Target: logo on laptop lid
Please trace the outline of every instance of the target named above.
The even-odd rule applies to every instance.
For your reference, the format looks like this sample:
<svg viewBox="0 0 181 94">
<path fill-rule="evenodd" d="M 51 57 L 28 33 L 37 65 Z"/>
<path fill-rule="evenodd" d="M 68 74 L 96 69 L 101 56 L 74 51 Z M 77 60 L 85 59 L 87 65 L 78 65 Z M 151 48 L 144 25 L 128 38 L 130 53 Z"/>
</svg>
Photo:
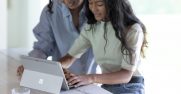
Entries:
<svg viewBox="0 0 181 94">
<path fill-rule="evenodd" d="M 45 82 L 44 81 L 43 79 L 39 79 L 38 83 L 41 85 Z"/>
</svg>

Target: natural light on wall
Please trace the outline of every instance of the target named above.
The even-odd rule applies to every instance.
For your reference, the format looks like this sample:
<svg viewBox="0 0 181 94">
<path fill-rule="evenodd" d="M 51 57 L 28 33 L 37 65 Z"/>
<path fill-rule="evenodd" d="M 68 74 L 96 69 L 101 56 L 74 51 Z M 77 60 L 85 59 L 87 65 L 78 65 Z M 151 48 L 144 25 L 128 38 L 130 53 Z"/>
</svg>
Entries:
<svg viewBox="0 0 181 94">
<path fill-rule="evenodd" d="M 6 9 L 7 5 L 7 2 L 3 0 L 0 0 L 0 50 L 3 49 L 5 49 L 7 44 L 6 36 L 7 34 L 7 13 Z"/>
<path fill-rule="evenodd" d="M 35 39 L 32 31 L 35 26 L 39 21 L 40 15 L 43 8 L 48 2 L 48 0 L 8 0 L 7 15 L 8 13 L 7 20 L 7 28 L 7 47 L 10 48 L 32 48 L 33 42 Z M 20 36 L 22 37 L 19 37 Z"/>
<path fill-rule="evenodd" d="M 181 72 L 180 74 L 181 68 L 181 61 L 180 57 L 181 49 L 181 44 L 180 40 L 181 40 L 180 34 L 181 28 L 180 30 L 181 14 L 181 0 L 131 0 L 132 5 L 135 12 L 147 27 L 148 37 L 149 43 L 149 47 L 147 51 L 147 57 L 144 61 L 145 65 L 144 67 L 145 82 L 146 94 L 181 94 L 180 86 L 181 82 Z"/>
</svg>

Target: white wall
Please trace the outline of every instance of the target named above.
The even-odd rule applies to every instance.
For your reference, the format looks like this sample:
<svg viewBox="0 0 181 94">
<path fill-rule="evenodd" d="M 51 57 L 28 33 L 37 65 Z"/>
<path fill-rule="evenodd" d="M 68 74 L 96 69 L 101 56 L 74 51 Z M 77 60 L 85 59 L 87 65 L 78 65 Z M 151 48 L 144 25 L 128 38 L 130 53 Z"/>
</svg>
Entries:
<svg viewBox="0 0 181 94">
<path fill-rule="evenodd" d="M 26 12 L 27 8 L 27 0 L 10 0 L 9 2 L 8 17 L 8 41 L 7 39 L 8 43 L 8 48 L 18 47 L 24 45 L 26 45 L 27 37 L 26 33 L 27 31 L 27 23 L 28 21 L 26 20 L 27 16 L 27 10 Z"/>
<path fill-rule="evenodd" d="M 26 40 L 30 43 L 27 44 L 27 46 L 32 48 L 33 42 L 36 40 L 33 34 L 32 30 L 39 21 L 41 13 L 41 12 L 43 8 L 48 2 L 48 0 L 28 0 L 28 17 L 29 21 L 28 19 L 28 25 L 27 30 L 28 28 L 28 34 L 27 32 L 28 36 L 28 40 Z"/>
<path fill-rule="evenodd" d="M 10 0 L 10 6 L 8 12 L 8 48 L 32 48 L 33 42 L 35 39 L 32 32 L 33 27 L 38 23 L 40 15 L 42 9 L 45 4 L 49 0 Z M 41 3 L 44 2 L 46 2 L 45 3 Z"/>
<path fill-rule="evenodd" d="M 0 0 L 0 49 L 5 49 L 7 44 L 6 38 L 8 37 L 6 37 L 7 31 L 7 0 Z"/>
</svg>

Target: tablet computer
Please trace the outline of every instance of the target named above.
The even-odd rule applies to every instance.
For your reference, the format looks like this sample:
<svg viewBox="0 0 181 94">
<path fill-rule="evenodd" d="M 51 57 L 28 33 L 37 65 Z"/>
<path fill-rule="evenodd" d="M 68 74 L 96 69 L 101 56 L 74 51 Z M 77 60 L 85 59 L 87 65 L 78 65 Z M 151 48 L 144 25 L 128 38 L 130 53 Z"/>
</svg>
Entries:
<svg viewBox="0 0 181 94">
<path fill-rule="evenodd" d="M 69 87 L 67 82 L 61 65 L 60 62 L 56 61 L 52 61 L 43 59 L 36 58 L 23 55 L 21 57 L 21 63 L 22 63 L 24 67 L 24 71 L 21 79 L 20 86 L 28 87 L 34 89 L 40 90 L 52 93 L 59 94 L 60 92 L 60 90 L 69 90 Z"/>
</svg>

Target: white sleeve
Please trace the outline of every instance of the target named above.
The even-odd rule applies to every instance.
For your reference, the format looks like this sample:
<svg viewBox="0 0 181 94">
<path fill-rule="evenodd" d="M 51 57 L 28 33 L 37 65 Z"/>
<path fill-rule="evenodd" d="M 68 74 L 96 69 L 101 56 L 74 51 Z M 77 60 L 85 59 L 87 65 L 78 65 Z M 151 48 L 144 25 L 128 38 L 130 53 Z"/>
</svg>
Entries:
<svg viewBox="0 0 181 94">
<path fill-rule="evenodd" d="M 128 47 L 131 51 L 130 57 L 129 55 L 128 58 L 130 60 L 124 60 L 122 65 L 123 69 L 129 70 L 131 71 L 135 71 L 140 62 L 140 58 L 141 48 L 143 42 L 144 36 L 141 26 L 138 24 L 134 24 L 136 25 L 133 25 L 131 29 L 128 31 L 126 38 L 126 40 Z"/>
<path fill-rule="evenodd" d="M 85 53 L 87 49 L 91 47 L 91 45 L 89 39 L 88 34 L 92 34 L 88 32 L 91 32 L 89 31 L 85 31 L 84 27 L 83 30 L 82 30 L 80 35 L 79 36 L 75 41 L 70 49 L 68 53 L 72 56 L 76 58 L 80 58 L 82 55 L 83 54 Z"/>
</svg>

